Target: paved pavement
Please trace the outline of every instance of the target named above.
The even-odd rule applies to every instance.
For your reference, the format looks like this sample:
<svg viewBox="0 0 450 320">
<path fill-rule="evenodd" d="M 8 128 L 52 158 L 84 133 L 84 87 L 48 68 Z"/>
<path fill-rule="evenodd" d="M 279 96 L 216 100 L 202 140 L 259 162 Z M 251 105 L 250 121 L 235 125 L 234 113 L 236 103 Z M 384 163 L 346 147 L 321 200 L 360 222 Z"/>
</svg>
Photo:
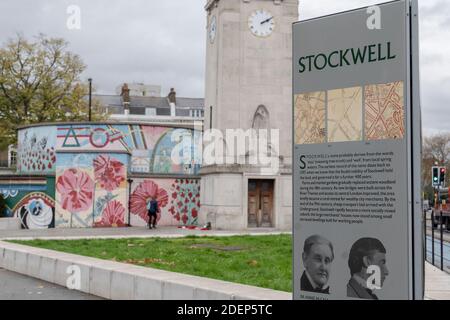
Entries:
<svg viewBox="0 0 450 320">
<path fill-rule="evenodd" d="M 162 227 L 150 230 L 144 227 L 131 227 L 127 228 L 111 228 L 67 229 L 24 230 L 0 230 L 0 240 L 10 240 L 53 239 L 60 239 L 64 240 L 71 239 L 100 239 L 133 238 L 168 237 L 169 238 L 182 237 L 190 235 L 205 236 L 221 236 L 244 235 L 259 235 L 278 234 L 282 233 L 291 234 L 291 232 L 282 231 L 270 228 L 265 228 L 251 229 L 240 231 L 210 230 L 204 231 L 198 229 L 192 230 L 173 227 Z"/>
<path fill-rule="evenodd" d="M 450 275 L 444 272 L 428 263 L 426 263 L 425 266 L 426 275 L 425 280 L 425 298 L 429 300 L 450 300 Z"/>
<path fill-rule="evenodd" d="M 101 298 L 65 288 L 54 284 L 49 283 L 12 272 L 0 268 L 0 301 L 5 300 L 101 300 Z"/>
</svg>

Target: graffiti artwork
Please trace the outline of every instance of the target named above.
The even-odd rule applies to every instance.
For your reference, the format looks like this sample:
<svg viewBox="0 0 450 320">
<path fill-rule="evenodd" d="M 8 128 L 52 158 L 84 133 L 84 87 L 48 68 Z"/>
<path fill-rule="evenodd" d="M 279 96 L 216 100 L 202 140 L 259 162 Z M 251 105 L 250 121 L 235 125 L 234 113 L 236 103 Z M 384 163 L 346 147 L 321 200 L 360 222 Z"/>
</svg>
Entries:
<svg viewBox="0 0 450 320">
<path fill-rule="evenodd" d="M 147 224 L 149 219 L 147 212 L 147 202 L 154 198 L 155 198 L 158 203 L 160 210 L 157 214 L 157 221 L 160 222 L 161 218 L 161 211 L 166 207 L 168 203 L 168 195 L 166 190 L 158 185 L 155 181 L 150 180 L 146 180 L 141 182 L 131 195 L 130 202 L 131 202 L 130 207 L 131 213 L 139 217 L 141 221 L 145 221 Z"/>
<path fill-rule="evenodd" d="M 19 191 L 18 189 L 2 189 L 1 191 L 0 189 L 0 194 L 2 195 L 4 199 L 13 198 L 14 198 L 18 195 Z"/>
<path fill-rule="evenodd" d="M 172 189 L 169 211 L 175 219 L 185 225 L 191 226 L 192 225 L 197 225 L 198 219 L 198 214 L 200 210 L 200 186 L 198 180 L 190 179 L 177 179 L 172 185 L 171 191 Z"/>
<path fill-rule="evenodd" d="M 104 210 L 102 212 L 101 219 L 95 223 L 95 227 L 122 227 L 126 226 L 126 217 L 125 215 L 126 211 L 122 203 L 116 200 L 114 200 L 109 202 L 104 206 Z"/>
<path fill-rule="evenodd" d="M 18 158 L 18 171 L 24 173 L 51 173 L 55 172 L 56 152 L 55 154 L 56 134 L 56 127 L 37 127 L 35 128 L 29 128 L 25 130 L 19 131 Z"/>
<path fill-rule="evenodd" d="M 148 222 L 148 218 L 146 206 L 147 201 L 155 197 L 161 210 L 157 217 L 158 224 L 167 226 L 190 225 L 197 225 L 197 220 L 200 209 L 200 189 L 199 180 L 195 179 L 138 179 L 133 184 L 134 188 L 131 194 L 130 202 L 131 210 L 131 224 L 134 226 L 145 226 Z"/>
<path fill-rule="evenodd" d="M 54 227 L 54 212 L 55 208 L 54 193 L 54 178 L 41 178 L 25 179 L 22 177 L 16 180 L 14 178 L 5 176 L 0 181 L 0 192 L 4 199 L 6 207 L 3 213 L 3 217 L 15 217 L 20 218 L 21 222 L 22 228 L 27 229 L 45 229 Z"/>
<path fill-rule="evenodd" d="M 131 172 L 136 173 L 150 173 L 150 165 L 151 153 L 147 150 L 133 150 L 131 164 Z"/>
<path fill-rule="evenodd" d="M 189 129 L 139 125 L 72 125 L 66 126 L 62 125 L 57 127 L 57 151 L 66 151 L 126 152 L 132 155 L 132 163 L 131 172 L 144 173 L 179 174 L 194 174 L 199 170 L 201 158 L 197 152 L 201 144 L 200 133 L 195 134 L 193 130 Z M 187 142 L 180 147 L 181 142 L 180 137 L 188 137 Z"/>
<path fill-rule="evenodd" d="M 88 170 L 79 168 L 71 168 L 63 171 L 57 170 L 56 193 L 56 207 L 57 217 L 56 221 L 57 227 L 87 227 L 92 225 L 89 215 L 92 213 L 92 209 L 94 196 L 94 183 L 92 170 Z"/>
<path fill-rule="evenodd" d="M 11 211 L 22 219 L 24 227 L 33 228 L 55 227 L 60 228 L 121 227 L 129 225 L 138 226 L 145 226 L 148 220 L 146 201 L 156 195 L 161 211 L 158 216 L 158 224 L 167 226 L 196 225 L 200 208 L 199 183 L 198 179 L 174 179 L 174 175 L 187 177 L 197 174 L 201 165 L 201 133 L 192 129 L 167 127 L 158 125 L 106 124 L 79 123 L 19 129 L 18 174 L 29 173 L 45 175 L 41 184 L 34 183 L 17 189 L 14 184 L 4 188 L 0 182 L 0 191 L 6 199 L 8 209 L 27 194 L 40 191 L 55 199 L 52 203 L 37 199 L 33 199 L 21 204 L 20 211 Z M 129 191 L 128 175 L 139 174 L 158 175 L 157 179 L 135 179 Z M 162 178 L 170 174 L 170 178 Z"/>
<path fill-rule="evenodd" d="M 131 167 L 130 172 L 143 173 L 172 174 L 197 174 L 201 164 L 201 133 L 191 129 L 177 128 L 149 125 L 119 125 L 105 124 L 101 125 L 82 124 L 78 125 L 61 125 L 26 128 L 19 130 L 18 151 L 18 173 L 56 173 L 57 152 L 105 152 L 133 154 L 132 161 L 135 165 Z"/>
<path fill-rule="evenodd" d="M 129 142 L 126 136 L 127 126 L 123 125 L 114 126 L 108 125 L 101 125 L 97 126 L 87 125 L 71 125 L 69 126 L 59 126 L 57 129 L 57 150 L 66 149 L 77 150 L 101 149 L 111 151 L 130 151 L 129 146 Z"/>
<path fill-rule="evenodd" d="M 127 225 L 125 210 L 127 206 L 126 171 L 127 155 L 119 154 L 112 155 L 100 154 L 61 154 L 58 159 L 57 168 L 56 195 L 56 227 L 63 227 L 121 227 Z"/>
<path fill-rule="evenodd" d="M 127 225 L 125 214 L 125 207 L 127 203 L 126 194 L 126 178 L 127 174 L 126 170 L 125 161 L 105 155 L 98 155 L 93 162 L 96 185 L 96 204 L 94 210 L 94 227 L 122 227 Z"/>
<path fill-rule="evenodd" d="M 54 228 L 55 224 L 55 215 L 54 217 L 55 204 L 53 199 L 44 193 L 39 192 L 35 192 L 27 195 L 13 208 L 13 212 L 15 212 L 15 216 L 20 218 L 23 229 L 43 229 Z"/>
</svg>

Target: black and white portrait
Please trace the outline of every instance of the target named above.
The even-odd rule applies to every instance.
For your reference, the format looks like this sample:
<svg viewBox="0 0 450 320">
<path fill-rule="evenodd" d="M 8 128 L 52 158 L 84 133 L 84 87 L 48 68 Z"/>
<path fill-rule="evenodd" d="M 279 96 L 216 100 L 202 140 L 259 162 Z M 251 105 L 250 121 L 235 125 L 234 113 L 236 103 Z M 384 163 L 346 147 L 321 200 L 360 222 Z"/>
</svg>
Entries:
<svg viewBox="0 0 450 320">
<path fill-rule="evenodd" d="M 331 271 L 331 266 L 334 259 L 334 252 L 332 243 L 327 239 L 319 235 L 313 235 L 305 240 L 302 256 L 302 259 L 305 270 L 302 275 L 300 281 L 300 286 L 302 291 L 314 292 L 324 294 L 330 294 L 329 280 Z"/>
<path fill-rule="evenodd" d="M 349 255 L 348 265 L 350 269 L 351 277 L 347 285 L 347 297 L 371 300 L 378 300 L 378 296 L 374 293 L 375 289 L 381 289 L 389 273 L 386 264 L 386 249 L 379 239 L 372 238 L 361 238 L 352 245 Z"/>
</svg>

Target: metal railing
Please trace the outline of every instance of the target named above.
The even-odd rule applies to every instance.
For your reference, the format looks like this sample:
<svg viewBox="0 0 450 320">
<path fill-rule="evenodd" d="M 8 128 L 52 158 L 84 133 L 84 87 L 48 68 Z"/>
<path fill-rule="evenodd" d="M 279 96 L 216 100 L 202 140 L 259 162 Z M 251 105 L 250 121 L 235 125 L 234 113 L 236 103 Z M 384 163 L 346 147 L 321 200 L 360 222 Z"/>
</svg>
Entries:
<svg viewBox="0 0 450 320">
<path fill-rule="evenodd" d="M 442 210 L 433 210 L 430 212 L 424 209 L 424 215 L 425 245 L 425 259 L 434 266 L 439 268 L 443 271 L 450 272 L 450 234 L 443 228 L 447 229 L 445 224 Z M 430 214 L 430 218 L 426 217 Z"/>
</svg>

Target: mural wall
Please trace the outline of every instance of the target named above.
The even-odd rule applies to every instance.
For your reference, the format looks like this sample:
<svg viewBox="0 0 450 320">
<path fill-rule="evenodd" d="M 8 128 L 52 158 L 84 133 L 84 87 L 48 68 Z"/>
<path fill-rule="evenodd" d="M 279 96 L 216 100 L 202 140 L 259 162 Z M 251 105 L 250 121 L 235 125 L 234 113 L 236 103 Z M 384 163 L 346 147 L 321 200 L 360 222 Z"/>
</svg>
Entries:
<svg viewBox="0 0 450 320">
<path fill-rule="evenodd" d="M 18 136 L 18 157 L 17 168 L 19 173 L 36 174 L 47 174 L 55 172 L 56 154 L 55 146 L 56 146 L 56 126 L 45 126 L 43 127 L 34 127 L 20 130 Z"/>
<path fill-rule="evenodd" d="M 56 152 L 80 152 L 84 151 L 97 152 L 126 152 L 132 155 L 130 172 L 141 173 L 170 174 L 196 174 L 200 168 L 201 160 L 201 133 L 190 129 L 165 127 L 148 125 L 99 125 L 82 124 L 78 125 L 67 125 L 32 127 L 19 130 L 18 145 L 18 173 L 41 174 L 55 173 Z"/>
<path fill-rule="evenodd" d="M 46 229 L 55 227 L 54 178 L 43 178 L 39 180 L 34 180 L 27 183 L 18 181 L 0 181 L 0 191 L 4 198 L 6 203 L 6 217 L 18 217 L 21 221 L 21 225 L 23 229 Z"/>
<path fill-rule="evenodd" d="M 158 221 L 158 225 L 171 226 L 193 226 L 198 224 L 198 215 L 200 211 L 200 183 L 199 179 L 134 179 L 132 185 L 132 190 L 130 199 L 131 223 L 132 226 L 146 226 L 148 222 L 148 218 L 146 206 L 147 200 L 155 196 L 161 210 L 157 217 Z"/>
<path fill-rule="evenodd" d="M 127 216 L 127 177 L 128 155 L 122 154 L 75 153 L 77 154 L 58 154 L 56 177 L 56 227 L 60 228 L 113 227 L 122 227 L 128 225 Z"/>
<path fill-rule="evenodd" d="M 57 129 L 57 151 L 72 152 L 88 151 L 101 152 L 126 152 L 132 155 L 130 172 L 141 173 L 170 174 L 193 174 L 199 171 L 201 160 L 201 134 L 189 129 L 144 125 L 59 125 Z"/>
<path fill-rule="evenodd" d="M 196 225 L 200 208 L 200 184 L 198 179 L 176 179 L 172 176 L 192 176 L 198 174 L 201 164 L 201 133 L 190 129 L 148 125 L 108 124 L 56 124 L 52 126 L 32 127 L 19 130 L 18 145 L 18 175 L 38 175 L 45 176 L 43 184 L 39 186 L 17 188 L 6 186 L 1 191 L 7 199 L 8 207 L 8 215 L 21 217 L 23 228 L 66 228 L 119 227 L 126 226 L 129 222 L 134 226 L 146 226 L 148 218 L 145 202 L 154 194 L 159 200 L 161 211 L 158 217 L 159 225 L 173 226 L 186 225 Z M 158 175 L 157 179 L 135 179 L 132 185 L 130 201 L 130 216 L 128 212 L 129 192 L 127 178 L 135 174 L 153 176 Z"/>
</svg>

